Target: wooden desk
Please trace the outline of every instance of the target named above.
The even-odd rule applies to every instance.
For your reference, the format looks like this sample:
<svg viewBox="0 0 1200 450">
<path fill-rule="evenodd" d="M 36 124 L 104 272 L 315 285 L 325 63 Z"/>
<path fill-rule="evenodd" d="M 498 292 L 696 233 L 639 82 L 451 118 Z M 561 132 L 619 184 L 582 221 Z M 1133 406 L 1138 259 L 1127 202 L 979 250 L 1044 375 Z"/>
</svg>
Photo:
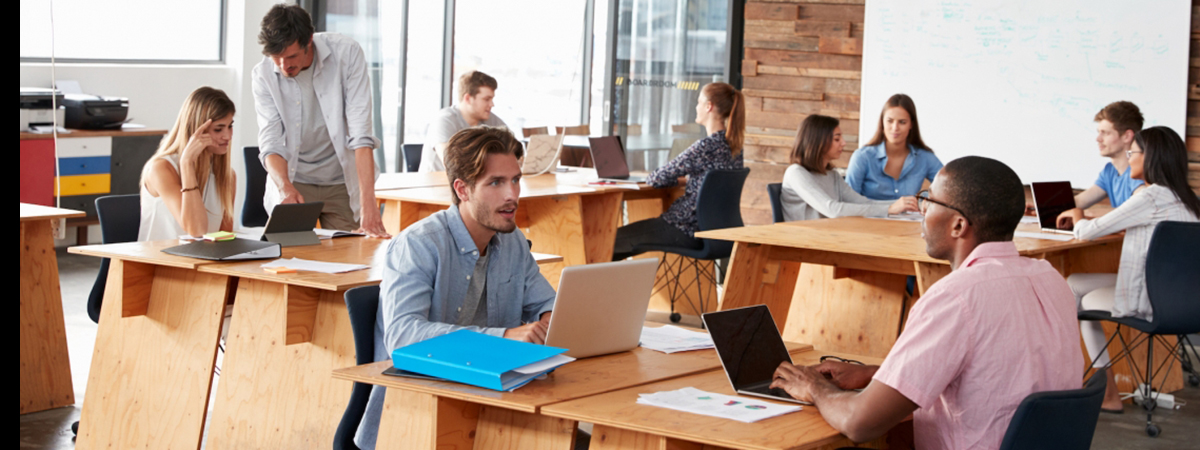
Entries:
<svg viewBox="0 0 1200 450">
<path fill-rule="evenodd" d="M 950 271 L 949 262 L 934 259 L 926 254 L 920 223 L 854 217 L 794 222 L 702 232 L 696 236 L 736 241 L 721 310 L 757 304 L 768 304 L 786 340 L 809 342 L 820 348 L 879 357 L 885 356 L 894 343 L 902 327 L 905 313 L 917 297 Z M 1092 241 L 1064 241 L 1018 238 L 1014 241 L 1020 255 L 1048 260 L 1065 275 L 1077 272 L 1116 272 L 1122 237 L 1115 235 Z M 905 285 L 908 275 L 916 276 L 918 293 L 906 302 Z"/>
<path fill-rule="evenodd" d="M 383 173 L 379 175 L 375 182 L 375 190 L 378 191 L 400 189 L 406 189 L 420 187 L 449 186 L 449 182 L 444 171 L 438 172 L 427 172 Z"/>
<path fill-rule="evenodd" d="M 78 448 L 198 448 L 201 441 L 224 309 L 232 279 L 224 275 L 198 272 L 197 268 L 214 262 L 169 255 L 160 250 L 180 244 L 176 240 L 151 242 L 71 247 L 69 253 L 111 258 L 108 278 L 76 444 Z"/>
<path fill-rule="evenodd" d="M 687 387 L 728 395 L 735 395 L 723 370 L 714 370 L 556 404 L 543 408 L 542 412 L 545 416 L 594 424 L 590 449 L 595 450 L 621 449 L 625 450 L 727 448 L 773 450 L 793 449 L 832 448 L 853 445 L 850 441 L 826 422 L 815 407 L 805 405 L 801 411 L 748 424 L 731 420 L 682 412 L 635 403 L 640 394 L 675 390 Z M 829 353 L 811 350 L 792 353 L 793 361 L 798 365 L 816 364 L 821 356 Z M 881 359 L 831 353 L 871 364 L 879 364 Z"/>
<path fill-rule="evenodd" d="M 84 212 L 20 203 L 20 333 L 19 337 L 20 355 L 20 415 L 74 404 L 75 400 L 70 369 L 60 284 L 52 230 L 54 221 L 67 218 L 84 217 Z"/>
<path fill-rule="evenodd" d="M 576 427 L 576 421 L 538 414 L 549 405 L 658 381 L 716 369 L 721 366 L 714 349 L 668 354 L 640 348 L 631 351 L 578 360 L 559 368 L 544 380 L 536 380 L 512 392 L 499 392 L 456 383 L 414 379 L 382 375 L 392 362 L 386 361 L 333 371 L 333 378 L 388 387 L 376 449 L 425 449 L 448 448 L 509 449 L 571 449 Z M 810 345 L 789 343 L 789 350 L 799 352 L 811 349 Z"/>
</svg>

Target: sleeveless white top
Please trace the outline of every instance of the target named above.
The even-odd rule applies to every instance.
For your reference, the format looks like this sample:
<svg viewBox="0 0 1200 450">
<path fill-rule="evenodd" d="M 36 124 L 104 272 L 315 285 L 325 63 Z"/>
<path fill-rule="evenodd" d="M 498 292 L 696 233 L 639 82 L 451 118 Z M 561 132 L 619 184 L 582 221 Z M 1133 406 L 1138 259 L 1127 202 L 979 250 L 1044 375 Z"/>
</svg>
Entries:
<svg viewBox="0 0 1200 450">
<path fill-rule="evenodd" d="M 143 182 L 140 188 L 141 219 L 138 237 L 139 242 L 158 240 L 176 239 L 180 236 L 188 234 L 176 220 L 161 197 L 151 196 Z M 223 210 L 216 187 L 215 175 L 210 173 L 202 194 L 203 203 L 206 209 L 208 221 L 207 232 L 218 231 L 223 217 Z M 180 173 L 178 155 L 172 155 L 163 158 L 175 168 L 177 174 Z"/>
</svg>

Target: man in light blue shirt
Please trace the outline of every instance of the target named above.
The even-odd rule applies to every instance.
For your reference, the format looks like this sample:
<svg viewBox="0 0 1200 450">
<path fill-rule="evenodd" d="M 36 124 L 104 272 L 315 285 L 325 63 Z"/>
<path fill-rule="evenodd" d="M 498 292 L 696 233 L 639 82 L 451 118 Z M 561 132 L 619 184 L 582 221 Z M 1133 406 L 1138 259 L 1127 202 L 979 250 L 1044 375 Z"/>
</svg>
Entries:
<svg viewBox="0 0 1200 450">
<path fill-rule="evenodd" d="M 525 238 L 514 222 L 520 190 L 522 145 L 505 129 L 485 126 L 463 130 L 451 137 L 446 150 L 446 167 L 455 205 L 415 223 L 397 235 L 389 244 L 375 332 L 375 360 L 387 360 L 394 349 L 462 329 L 540 344 L 544 341 L 556 293 L 540 272 Z M 375 386 L 355 440 L 362 449 L 374 448 L 385 394 L 385 388 Z"/>
<path fill-rule="evenodd" d="M 1131 179 L 1127 153 L 1133 144 L 1135 134 L 1141 131 L 1145 120 L 1135 104 L 1125 101 L 1110 103 L 1097 113 L 1094 119 L 1097 123 L 1097 136 L 1096 140 L 1101 156 L 1109 158 L 1110 162 L 1103 168 L 1094 185 L 1075 196 L 1076 209 L 1084 210 L 1107 198 L 1115 209 L 1131 197 L 1136 190 L 1144 185 L 1144 181 Z M 1061 228 L 1064 218 L 1072 215 L 1072 209 L 1061 214 L 1058 218 Z M 1085 218 L 1093 218 L 1085 214 Z"/>
</svg>

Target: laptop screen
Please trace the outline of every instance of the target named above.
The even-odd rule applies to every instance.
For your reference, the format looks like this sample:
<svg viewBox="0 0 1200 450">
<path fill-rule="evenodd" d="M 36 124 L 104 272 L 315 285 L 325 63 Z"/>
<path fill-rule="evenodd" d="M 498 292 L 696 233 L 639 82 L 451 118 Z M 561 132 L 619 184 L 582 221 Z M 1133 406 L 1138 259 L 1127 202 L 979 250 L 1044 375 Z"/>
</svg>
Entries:
<svg viewBox="0 0 1200 450">
<path fill-rule="evenodd" d="M 629 178 L 629 170 L 619 136 L 589 137 L 590 149 L 595 169 L 599 178 Z"/>
<path fill-rule="evenodd" d="M 740 389 L 758 383 L 771 380 L 776 370 L 782 362 L 791 362 L 790 356 L 768 308 L 764 304 L 730 310 L 703 314 L 703 321 L 711 336 L 726 373 L 735 389 Z"/>
<path fill-rule="evenodd" d="M 1041 229 L 1056 229 L 1056 219 L 1063 212 L 1075 208 L 1074 193 L 1069 182 L 1061 181 L 1059 182 L 1037 182 L 1030 184 Z"/>
</svg>

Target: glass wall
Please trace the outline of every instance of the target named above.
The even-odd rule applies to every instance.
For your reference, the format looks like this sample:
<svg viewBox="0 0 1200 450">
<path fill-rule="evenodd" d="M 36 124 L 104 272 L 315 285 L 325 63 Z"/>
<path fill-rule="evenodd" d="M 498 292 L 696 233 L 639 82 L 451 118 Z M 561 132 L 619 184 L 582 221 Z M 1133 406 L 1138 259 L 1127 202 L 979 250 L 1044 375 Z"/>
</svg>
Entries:
<svg viewBox="0 0 1200 450">
<path fill-rule="evenodd" d="M 617 34 L 610 100 L 611 120 L 606 134 L 630 135 L 627 141 L 639 141 L 632 136 L 643 136 L 649 147 L 669 148 L 670 140 L 649 137 L 671 135 L 674 129 L 696 134 L 695 119 L 695 107 L 700 87 L 709 82 L 723 81 L 726 57 L 726 25 L 729 4 L 728 0 L 619 0 L 616 21 Z"/>
</svg>

